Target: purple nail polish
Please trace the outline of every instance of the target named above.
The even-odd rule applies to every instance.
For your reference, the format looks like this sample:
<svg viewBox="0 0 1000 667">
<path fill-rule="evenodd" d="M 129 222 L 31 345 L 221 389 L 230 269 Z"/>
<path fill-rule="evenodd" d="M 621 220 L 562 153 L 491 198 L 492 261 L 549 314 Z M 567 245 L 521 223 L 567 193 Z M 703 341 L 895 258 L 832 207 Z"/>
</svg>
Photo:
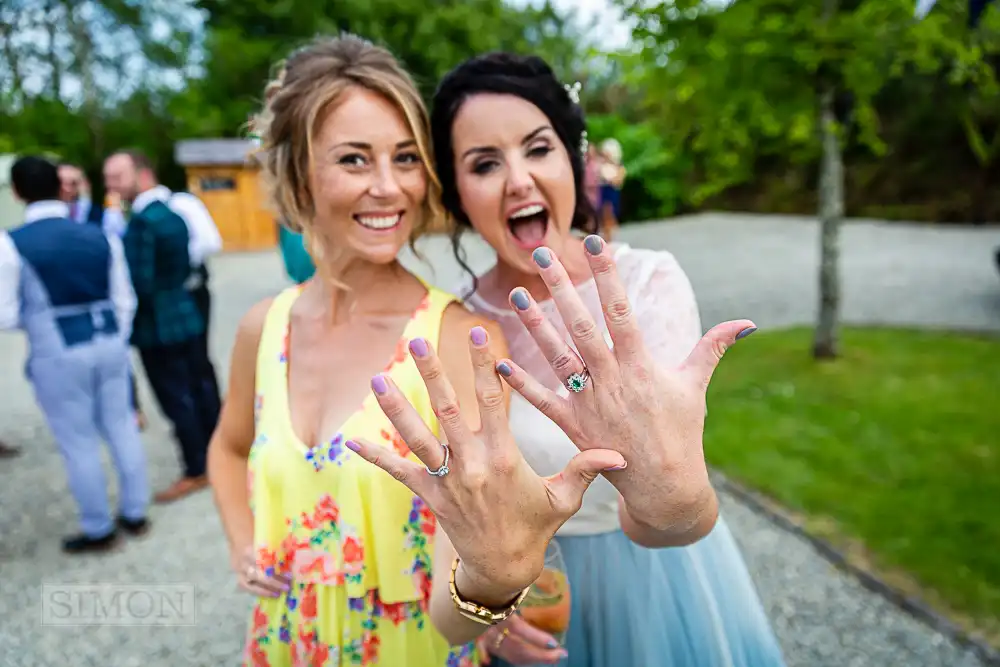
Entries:
<svg viewBox="0 0 1000 667">
<path fill-rule="evenodd" d="M 345 441 L 345 446 L 352 451 L 356 453 L 360 451 L 360 445 L 352 440 Z"/>
<path fill-rule="evenodd" d="M 504 362 L 500 362 L 496 367 L 499 374 L 505 377 L 510 377 L 512 373 L 512 369 L 508 363 Z"/>
<path fill-rule="evenodd" d="M 748 336 L 755 332 L 758 328 L 753 326 L 745 329 L 738 333 L 735 340 L 739 340 Z"/>
<path fill-rule="evenodd" d="M 425 339 L 421 338 L 415 338 L 409 342 L 409 349 L 414 356 L 418 358 L 425 358 L 428 354 L 428 347 Z"/>
<path fill-rule="evenodd" d="M 487 333 L 483 327 L 475 326 L 470 333 L 471 339 L 474 345 L 479 346 L 485 345 L 487 341 Z"/>
<path fill-rule="evenodd" d="M 372 378 L 371 385 L 374 390 L 377 394 L 382 395 L 386 393 L 388 389 L 387 383 L 385 379 L 382 375 L 378 375 Z"/>
<path fill-rule="evenodd" d="M 610 467 L 605 469 L 605 471 L 618 471 L 626 469 L 628 465 L 626 461 L 624 463 L 618 466 Z"/>
</svg>

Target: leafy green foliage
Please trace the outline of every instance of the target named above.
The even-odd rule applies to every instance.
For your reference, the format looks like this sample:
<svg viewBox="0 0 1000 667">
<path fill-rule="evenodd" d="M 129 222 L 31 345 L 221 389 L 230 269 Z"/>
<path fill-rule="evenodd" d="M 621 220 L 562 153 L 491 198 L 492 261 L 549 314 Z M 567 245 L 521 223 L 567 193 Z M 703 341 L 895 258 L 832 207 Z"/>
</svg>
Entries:
<svg viewBox="0 0 1000 667">
<path fill-rule="evenodd" d="M 964 26 L 960 0 L 944 0 L 924 21 L 915 21 L 913 0 L 841 0 L 829 20 L 824 17 L 824 3 L 789 0 L 758 0 L 713 7 L 691 0 L 651 4 L 636 0 L 616 0 L 635 25 L 634 38 L 640 48 L 624 57 L 631 67 L 631 83 L 648 91 L 643 110 L 673 152 L 688 154 L 693 164 L 693 182 L 687 191 L 690 203 L 697 206 L 737 185 L 755 180 L 762 162 L 780 160 L 794 165 L 813 166 L 820 152 L 817 95 L 824 86 L 833 85 L 851 105 L 850 123 L 844 128 L 849 150 L 878 159 L 891 149 L 883 139 L 883 121 L 879 108 L 897 110 L 881 95 L 902 77 L 933 83 L 944 81 L 943 89 L 961 119 L 971 115 L 971 100 L 981 99 L 979 117 L 1000 108 L 995 72 L 983 54 L 999 52 L 995 30 L 987 37 L 971 39 Z M 998 150 L 969 132 L 970 143 L 982 160 Z"/>
</svg>

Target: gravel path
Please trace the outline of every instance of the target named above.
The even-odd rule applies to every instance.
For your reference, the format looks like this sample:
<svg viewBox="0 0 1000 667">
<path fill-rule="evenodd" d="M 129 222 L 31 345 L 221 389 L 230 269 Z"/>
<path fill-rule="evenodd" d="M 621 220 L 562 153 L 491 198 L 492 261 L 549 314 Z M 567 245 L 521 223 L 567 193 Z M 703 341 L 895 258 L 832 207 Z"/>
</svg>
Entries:
<svg viewBox="0 0 1000 667">
<path fill-rule="evenodd" d="M 74 510 L 66 489 L 61 463 L 22 376 L 24 344 L 17 334 L 0 336 L 3 407 L 0 438 L 24 447 L 22 457 L 0 463 L 0 667 L 110 667 L 175 665 L 214 667 L 237 664 L 250 601 L 233 589 L 222 531 L 207 492 L 167 508 L 154 508 L 152 534 L 106 556 L 68 558 L 59 553 L 59 538 L 74 528 Z M 727 495 L 722 504 L 728 521 L 742 547 L 791 666 L 972 667 L 983 663 L 833 568 L 808 544 Z M 980 330 L 1000 330 L 1000 278 L 992 267 L 991 250 L 1000 243 L 1000 229 L 946 229 L 855 223 L 844 230 L 844 314 L 849 321 L 906 323 Z M 811 322 L 815 301 L 816 232 L 814 223 L 790 218 L 708 215 L 670 222 L 629 227 L 622 238 L 636 245 L 671 248 L 689 273 L 698 293 L 706 325 L 734 317 L 752 317 L 763 328 Z M 195 625 L 183 627 L 43 627 L 41 586 L 72 583 L 170 584 L 197 597 Z M 216 259 L 213 268 L 215 307 L 212 344 L 221 378 L 226 374 L 229 349 L 238 319 L 252 303 L 286 285 L 277 256 L 269 253 L 232 255 Z M 170 483 L 178 472 L 176 450 L 163 419 L 153 409 L 146 440 L 155 489 Z M 424 245 L 436 268 L 431 278 L 449 287 L 460 274 L 443 255 L 438 238 Z M 490 255 L 472 244 L 473 263 L 483 267 Z M 142 378 L 140 387 L 147 406 L 153 405 Z"/>
</svg>

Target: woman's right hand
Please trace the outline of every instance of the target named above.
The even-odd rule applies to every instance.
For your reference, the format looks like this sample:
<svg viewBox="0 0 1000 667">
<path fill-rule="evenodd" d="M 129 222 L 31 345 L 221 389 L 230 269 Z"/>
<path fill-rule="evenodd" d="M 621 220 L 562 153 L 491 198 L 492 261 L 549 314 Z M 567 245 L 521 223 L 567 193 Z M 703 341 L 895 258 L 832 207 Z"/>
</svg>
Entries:
<svg viewBox="0 0 1000 667">
<path fill-rule="evenodd" d="M 257 567 L 255 554 L 252 546 L 248 546 L 243 549 L 234 550 L 231 556 L 231 562 L 233 569 L 236 574 L 239 588 L 254 595 L 262 597 L 278 597 L 290 589 L 290 578 L 286 575 L 269 576 Z"/>
<path fill-rule="evenodd" d="M 557 664 L 567 656 L 566 651 L 560 647 L 555 638 L 530 624 L 519 615 L 514 615 L 502 623 L 492 628 L 477 640 L 477 644 L 482 665 L 489 665 L 493 662 L 491 656 L 496 656 L 513 665 Z"/>
<path fill-rule="evenodd" d="M 459 399 L 430 343 L 420 338 L 411 342 L 410 349 L 447 442 L 447 448 L 432 432 L 397 387 L 385 376 L 377 376 L 372 383 L 379 405 L 419 462 L 402 457 L 383 445 L 354 441 L 345 444 L 366 460 L 382 468 L 427 503 L 460 559 L 455 585 L 464 598 L 489 608 L 503 608 L 536 580 L 543 570 L 546 548 L 558 528 L 580 508 L 585 490 L 602 471 L 620 468 L 625 463 L 620 453 L 596 448 L 576 455 L 561 473 L 545 478 L 538 476 L 523 458 L 510 431 L 503 385 L 498 377 L 486 330 L 478 326 L 470 332 L 470 350 L 474 369 L 476 398 L 481 425 L 474 433 L 459 405 Z"/>
</svg>

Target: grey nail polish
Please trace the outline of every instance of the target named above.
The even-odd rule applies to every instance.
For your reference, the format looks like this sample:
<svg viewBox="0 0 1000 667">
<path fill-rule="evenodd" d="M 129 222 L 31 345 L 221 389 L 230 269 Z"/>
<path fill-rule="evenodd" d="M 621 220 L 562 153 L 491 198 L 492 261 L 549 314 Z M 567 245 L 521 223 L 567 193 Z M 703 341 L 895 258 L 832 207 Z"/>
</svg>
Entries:
<svg viewBox="0 0 1000 667">
<path fill-rule="evenodd" d="M 512 373 L 512 368 L 505 362 L 501 362 L 496 366 L 497 370 L 502 376 L 506 377 L 510 377 Z"/>
<path fill-rule="evenodd" d="M 537 265 L 544 269 L 549 267 L 552 262 L 552 257 L 550 251 L 545 248 L 537 248 L 533 253 L 533 258 Z"/>
<path fill-rule="evenodd" d="M 513 293 L 511 297 L 511 301 L 518 310 L 527 310 L 531 304 L 527 292 L 522 288 L 518 288 Z"/>
<path fill-rule="evenodd" d="M 596 235 L 591 235 L 585 238 L 584 244 L 587 251 L 592 255 L 596 255 L 600 254 L 603 248 L 603 239 Z"/>
<path fill-rule="evenodd" d="M 553 649 L 557 648 L 560 645 L 553 639 L 548 641 L 547 646 L 548 648 Z"/>
<path fill-rule="evenodd" d="M 758 327 L 749 327 L 739 332 L 736 336 L 736 340 L 742 339 L 750 335 L 756 331 Z"/>
</svg>

